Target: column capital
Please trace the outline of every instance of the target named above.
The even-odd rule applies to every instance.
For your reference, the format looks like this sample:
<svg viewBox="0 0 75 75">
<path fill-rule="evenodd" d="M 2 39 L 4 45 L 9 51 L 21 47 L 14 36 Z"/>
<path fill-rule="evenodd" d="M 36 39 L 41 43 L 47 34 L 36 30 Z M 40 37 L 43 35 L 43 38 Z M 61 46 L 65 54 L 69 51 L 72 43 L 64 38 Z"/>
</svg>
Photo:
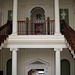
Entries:
<svg viewBox="0 0 75 75">
<path fill-rule="evenodd" d="M 54 48 L 54 51 L 62 51 L 64 49 L 60 48 Z"/>
<path fill-rule="evenodd" d="M 10 48 L 10 51 L 18 51 L 18 48 Z"/>
</svg>

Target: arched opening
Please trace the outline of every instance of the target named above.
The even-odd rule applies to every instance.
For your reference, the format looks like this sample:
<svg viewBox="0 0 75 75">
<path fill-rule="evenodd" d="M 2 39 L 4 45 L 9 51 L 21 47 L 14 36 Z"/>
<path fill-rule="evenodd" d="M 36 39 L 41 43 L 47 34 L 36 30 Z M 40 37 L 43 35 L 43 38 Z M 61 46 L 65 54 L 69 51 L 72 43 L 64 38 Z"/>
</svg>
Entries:
<svg viewBox="0 0 75 75">
<path fill-rule="evenodd" d="M 31 12 L 31 20 L 45 20 L 45 12 L 43 8 L 39 7 L 36 7 L 32 9 Z"/>
<path fill-rule="evenodd" d="M 70 75 L 70 63 L 67 59 L 63 59 L 62 61 L 61 59 L 61 75 Z"/>
<path fill-rule="evenodd" d="M 28 75 L 47 75 L 47 71 L 49 64 L 48 63 L 44 61 L 39 59 L 36 59 L 28 63 Z"/>
<path fill-rule="evenodd" d="M 31 12 L 31 19 L 33 22 L 31 29 L 32 28 L 31 30 L 35 33 L 34 34 L 38 35 L 39 33 L 39 35 L 42 34 L 42 35 L 46 33 L 46 26 L 44 21 L 41 22 L 40 20 L 45 20 L 45 14 L 44 16 L 45 12 L 44 9 L 40 7 L 36 7 L 32 9 Z M 36 21 L 35 22 L 35 20 L 36 20 Z"/>
<path fill-rule="evenodd" d="M 7 62 L 6 69 L 7 67 L 6 71 L 7 69 L 6 73 L 7 71 L 6 75 L 12 75 L 12 59 L 9 59 Z"/>
</svg>

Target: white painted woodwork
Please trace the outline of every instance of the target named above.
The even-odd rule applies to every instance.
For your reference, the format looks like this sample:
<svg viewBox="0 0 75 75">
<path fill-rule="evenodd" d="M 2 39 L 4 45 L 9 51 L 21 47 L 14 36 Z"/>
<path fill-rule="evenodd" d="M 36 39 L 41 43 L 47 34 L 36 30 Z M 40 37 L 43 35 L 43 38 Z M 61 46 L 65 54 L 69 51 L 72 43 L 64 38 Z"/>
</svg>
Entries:
<svg viewBox="0 0 75 75">
<path fill-rule="evenodd" d="M 62 51 L 62 49 L 60 48 L 54 48 L 55 54 L 55 75 L 61 75 L 61 70 L 60 61 L 61 63 L 60 55 L 60 51 Z"/>
<path fill-rule="evenodd" d="M 55 64 L 54 66 L 55 61 L 54 56 L 55 58 L 54 49 L 48 48 L 38 48 L 40 49 L 36 48 L 20 48 L 18 52 L 17 58 L 18 57 L 17 63 L 18 67 L 17 65 L 18 69 L 17 68 L 18 72 L 18 75 L 27 75 L 28 68 L 27 63 L 35 60 L 38 58 L 44 61 L 49 63 L 49 65 L 47 70 L 47 74 L 50 75 L 55 75 Z M 67 59 L 70 63 L 70 67 L 71 75 L 75 75 L 74 72 L 75 72 L 74 67 L 75 66 L 74 59 L 72 57 L 71 52 L 70 54 L 69 49 L 66 48 L 65 50 L 65 47 L 63 51 L 61 51 L 61 61 L 63 59 Z M 3 68 L 2 69 L 4 73 L 4 75 L 6 75 L 6 64 L 8 60 L 12 58 L 11 55 L 12 50 L 11 52 L 9 48 L 4 48 L 0 51 L 2 51 L 2 66 Z"/>
<path fill-rule="evenodd" d="M 57 35 L 59 36 L 55 35 L 18 35 L 16 36 L 10 36 L 8 42 L 5 47 L 6 48 L 13 48 L 11 47 L 16 48 L 59 48 L 57 47 L 62 48 L 67 48 L 66 44 L 65 43 L 65 39 L 63 35 Z"/>
<path fill-rule="evenodd" d="M 59 0 L 54 0 L 55 12 L 55 35 L 60 35 L 60 25 L 59 12 Z"/>
<path fill-rule="evenodd" d="M 13 33 L 12 31 L 13 35 L 17 35 L 17 15 L 18 9 L 17 8 L 18 0 L 13 0 Z"/>
<path fill-rule="evenodd" d="M 17 53 L 18 49 L 16 48 L 11 48 L 10 51 L 12 51 L 12 75 L 17 75 Z"/>
</svg>

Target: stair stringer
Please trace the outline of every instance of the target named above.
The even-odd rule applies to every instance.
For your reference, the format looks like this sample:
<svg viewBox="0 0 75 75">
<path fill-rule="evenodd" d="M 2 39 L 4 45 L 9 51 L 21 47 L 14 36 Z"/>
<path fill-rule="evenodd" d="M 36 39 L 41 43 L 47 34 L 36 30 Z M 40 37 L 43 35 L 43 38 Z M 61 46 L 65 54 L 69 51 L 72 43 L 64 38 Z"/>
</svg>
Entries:
<svg viewBox="0 0 75 75">
<path fill-rule="evenodd" d="M 68 42 L 67 41 L 66 39 L 66 44 L 70 51 L 74 59 L 75 59 L 75 54 L 73 49 L 72 51 L 72 49 Z"/>
</svg>

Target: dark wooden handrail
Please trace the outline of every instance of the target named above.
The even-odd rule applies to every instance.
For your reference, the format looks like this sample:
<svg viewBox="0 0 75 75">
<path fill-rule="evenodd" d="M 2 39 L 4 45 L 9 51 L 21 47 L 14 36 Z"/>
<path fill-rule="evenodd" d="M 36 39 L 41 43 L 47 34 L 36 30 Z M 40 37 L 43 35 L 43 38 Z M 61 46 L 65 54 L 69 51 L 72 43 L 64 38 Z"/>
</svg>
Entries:
<svg viewBox="0 0 75 75">
<path fill-rule="evenodd" d="M 65 21 L 66 20 L 62 20 L 61 22 L 62 28 L 63 26 L 62 33 L 63 35 L 64 33 L 64 36 L 71 47 L 72 51 L 73 49 L 75 53 L 75 30 L 72 29 Z"/>
<path fill-rule="evenodd" d="M 12 32 L 12 23 L 9 21 L 7 21 L 7 23 L 1 26 L 0 27 L 0 47 L 2 42 L 3 44 L 4 41 L 4 39 L 5 41 L 9 34 L 10 35 Z"/>
</svg>

